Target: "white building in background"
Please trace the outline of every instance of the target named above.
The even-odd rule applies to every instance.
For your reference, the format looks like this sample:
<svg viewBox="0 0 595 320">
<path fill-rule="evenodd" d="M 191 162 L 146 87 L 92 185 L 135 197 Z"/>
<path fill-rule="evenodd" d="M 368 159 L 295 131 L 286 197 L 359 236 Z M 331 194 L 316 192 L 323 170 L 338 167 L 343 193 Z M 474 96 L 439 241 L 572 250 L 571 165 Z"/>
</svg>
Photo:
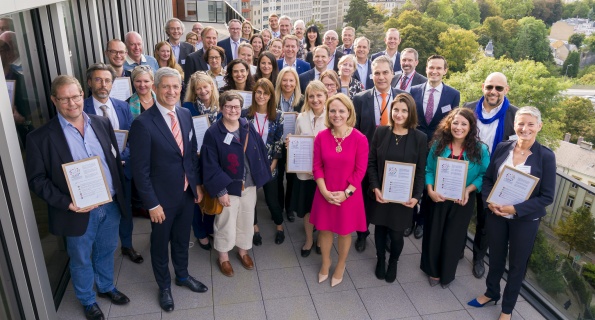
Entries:
<svg viewBox="0 0 595 320">
<path fill-rule="evenodd" d="M 349 0 L 256 0 L 250 0 L 251 7 L 250 20 L 257 29 L 269 28 L 268 21 L 269 15 L 275 13 L 279 15 L 287 15 L 294 21 L 300 19 L 307 23 L 312 20 L 319 22 L 324 25 L 324 30 L 340 30 L 343 26 L 343 18 L 349 7 Z"/>
<path fill-rule="evenodd" d="M 406 1 L 404 0 L 396 0 L 398 1 L 392 0 L 369 0 L 368 3 L 374 6 L 378 6 L 384 9 L 388 10 L 388 15 L 392 14 L 392 10 L 396 8 L 400 8 L 404 5 Z"/>
<path fill-rule="evenodd" d="M 319 22 L 324 26 L 324 31 L 329 30 L 335 30 L 339 31 L 343 26 L 343 18 L 347 10 L 344 8 L 349 6 L 349 0 L 337 0 L 333 1 L 325 0 L 313 0 L 312 3 L 313 7 L 311 19 L 305 19 L 306 22 L 314 18 L 314 21 Z"/>
</svg>

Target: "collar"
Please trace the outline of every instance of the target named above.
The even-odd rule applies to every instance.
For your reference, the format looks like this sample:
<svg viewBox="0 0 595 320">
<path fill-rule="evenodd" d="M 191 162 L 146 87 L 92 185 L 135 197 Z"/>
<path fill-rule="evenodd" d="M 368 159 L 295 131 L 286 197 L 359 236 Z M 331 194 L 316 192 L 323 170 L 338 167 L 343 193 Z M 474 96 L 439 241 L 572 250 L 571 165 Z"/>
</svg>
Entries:
<svg viewBox="0 0 595 320">
<path fill-rule="evenodd" d="M 367 60 L 363 63 L 365 64 L 360 64 L 356 59 L 356 63 L 358 67 L 364 68 L 366 67 L 367 69 L 368 63 L 368 59 L 365 59 Z"/>
<path fill-rule="evenodd" d="M 174 45 L 168 38 L 168 43 L 173 47 L 180 47 L 181 43 L 181 41 L 179 41 L 177 45 Z"/>
<path fill-rule="evenodd" d="M 290 106 L 292 105 L 294 98 L 295 94 L 292 94 L 292 95 L 289 100 L 286 100 L 283 95 L 282 93 L 281 96 L 281 100 L 282 102 L 286 102 L 290 104 Z"/>
<path fill-rule="evenodd" d="M 435 88 L 434 88 L 436 92 L 441 93 L 443 90 L 444 85 L 443 83 L 439 83 L 441 84 Z M 429 84 L 429 82 L 425 89 L 426 93 L 429 93 L 432 88 Z"/>
<path fill-rule="evenodd" d="M 176 116 L 176 109 L 174 106 L 173 110 L 170 110 L 163 106 L 156 100 L 155 101 L 156 106 L 159 111 L 164 117 L 167 116 L 169 117 L 169 112 L 171 112 L 173 111 Z"/>
<path fill-rule="evenodd" d="M 414 77 L 414 76 L 416 73 L 415 69 L 411 74 L 402 73 L 402 75 L 401 79 L 403 79 L 403 77 L 407 77 L 407 79 L 409 79 L 413 77 Z"/>
<path fill-rule="evenodd" d="M 373 90 L 375 94 L 376 97 L 381 97 L 381 92 L 374 87 Z M 390 87 L 389 86 L 389 90 L 386 93 L 390 96 L 392 95 L 392 91 Z"/>
<path fill-rule="evenodd" d="M 99 101 L 93 96 L 92 95 L 92 100 L 94 108 L 99 109 L 99 107 L 103 105 L 107 106 L 108 109 L 113 109 L 113 105 L 111 100 L 112 99 L 108 97 L 106 104 Z"/>
<path fill-rule="evenodd" d="M 499 112 L 503 105 L 504 99 L 502 101 L 496 108 L 492 109 L 492 111 L 488 112 L 485 108 L 485 107 L 482 103 L 482 113 L 489 115 L 495 114 Z M 485 100 L 484 101 L 485 103 Z"/>
<path fill-rule="evenodd" d="M 64 129 L 69 126 L 74 128 L 74 126 L 67 120 L 58 112 L 58 114 L 57 112 L 59 122 L 62 128 L 63 129 Z M 91 120 L 89 116 L 83 111 L 82 114 L 84 119 L 85 127 L 86 127 L 90 124 Z"/>
<path fill-rule="evenodd" d="M 126 55 L 125 59 L 128 64 L 132 65 L 138 63 L 132 59 L 129 55 Z M 145 63 L 147 62 L 146 58 L 144 54 L 141 54 L 141 64 L 145 62 Z"/>
<path fill-rule="evenodd" d="M 297 64 L 297 57 L 294 61 L 292 65 L 290 65 L 286 63 L 286 59 L 284 57 L 283 60 L 283 68 L 287 66 L 289 66 L 295 69 Z"/>
</svg>

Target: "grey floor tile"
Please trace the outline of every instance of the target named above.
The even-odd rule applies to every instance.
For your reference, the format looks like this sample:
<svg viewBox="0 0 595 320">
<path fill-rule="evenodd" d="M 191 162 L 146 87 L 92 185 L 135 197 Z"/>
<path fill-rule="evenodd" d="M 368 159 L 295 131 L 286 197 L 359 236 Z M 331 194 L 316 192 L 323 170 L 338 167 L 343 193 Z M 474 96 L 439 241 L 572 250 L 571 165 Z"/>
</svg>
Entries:
<svg viewBox="0 0 595 320">
<path fill-rule="evenodd" d="M 475 307 L 468 306 L 466 303 L 483 294 L 486 290 L 485 279 L 478 279 L 471 275 L 466 276 L 461 276 L 456 277 L 454 281 L 450 284 L 449 289 L 456 297 L 459 301 L 466 309 L 470 309 Z"/>
<path fill-rule="evenodd" d="M 304 244 L 303 240 L 302 242 L 293 243 L 294 252 L 301 267 L 302 266 L 310 266 L 314 265 L 319 266 L 321 265 L 322 261 L 321 255 L 315 252 L 316 248 L 314 246 L 309 256 L 305 258 L 301 256 L 301 250 Z M 331 260 L 336 262 L 338 258 L 338 254 L 333 245 L 331 248 Z"/>
<path fill-rule="evenodd" d="M 265 244 L 253 248 L 255 266 L 256 264 L 259 270 L 265 270 L 270 269 L 294 267 L 299 265 L 296 255 L 291 242 L 287 241 L 280 245 L 274 244 Z"/>
<path fill-rule="evenodd" d="M 79 302 L 75 295 L 74 291 L 66 291 L 63 297 L 60 305 L 57 311 L 58 318 L 63 320 L 78 319 L 84 319 L 84 310 L 82 306 Z M 106 317 L 107 317 L 110 311 L 111 303 L 109 300 L 97 298 L 97 303 L 100 308 Z"/>
<path fill-rule="evenodd" d="M 361 320 L 370 318 L 366 309 L 359 295 L 356 290 L 350 290 L 346 291 L 328 293 L 316 294 L 311 295 L 320 320 L 331 320 L 340 319 L 344 320 L 353 319 Z"/>
<path fill-rule="evenodd" d="M 258 301 L 262 300 L 262 296 L 258 276 L 256 270 L 245 270 L 239 262 L 232 262 L 234 269 L 234 277 L 227 277 L 223 275 L 218 271 L 213 274 L 213 284 L 212 288 L 214 303 L 217 306 L 247 302 Z"/>
<path fill-rule="evenodd" d="M 471 275 L 473 275 L 472 271 L 472 267 L 473 267 L 472 263 L 467 260 L 466 255 L 465 258 L 459 260 L 458 263 L 455 275 L 455 277 Z M 469 251 L 472 257 L 472 254 L 470 250 L 466 250 L 465 250 L 466 252 Z"/>
<path fill-rule="evenodd" d="M 305 296 L 292 297 L 270 300 L 265 300 L 264 302 L 267 320 L 317 320 L 318 316 L 311 297 L 309 294 Z"/>
<path fill-rule="evenodd" d="M 425 320 L 468 320 L 466 319 L 472 320 L 473 318 L 464 310 L 458 310 L 460 311 L 455 311 L 439 313 L 435 314 L 428 315 L 424 315 L 423 318 Z"/>
<path fill-rule="evenodd" d="M 150 254 L 143 254 L 144 263 L 138 264 L 131 261 L 127 258 L 122 260 L 119 274 L 117 284 L 119 288 L 122 285 L 127 284 L 147 282 L 154 282 L 155 279 L 151 264 L 151 258 Z"/>
<path fill-rule="evenodd" d="M 176 285 L 172 283 L 171 289 L 175 304 L 175 308 L 176 310 L 200 308 L 213 306 L 213 295 L 212 286 L 208 286 L 209 288 L 208 292 L 200 293 L 193 292 L 186 287 L 181 287 Z"/>
<path fill-rule="evenodd" d="M 419 314 L 423 315 L 446 312 L 465 309 L 449 289 L 444 289 L 439 286 L 432 287 L 425 281 L 421 282 L 407 283 L 401 284 L 405 292 L 416 308 Z"/>
<path fill-rule="evenodd" d="M 544 317 L 527 302 L 517 302 L 515 306 L 515 308 L 513 312 L 513 318 L 515 317 L 514 313 L 517 313 L 525 319 L 526 319 L 534 320 L 545 319 Z"/>
<path fill-rule="evenodd" d="M 302 267 L 303 273 L 310 292 L 311 294 L 326 293 L 342 291 L 349 290 L 354 290 L 355 288 L 351 279 L 349 275 L 348 271 L 345 271 L 343 281 L 338 285 L 334 287 L 331 287 L 330 280 L 334 271 L 335 265 L 331 265 L 330 272 L 328 279 L 322 283 L 318 283 L 318 273 L 320 269 L 320 266 L 308 266 Z"/>
<path fill-rule="evenodd" d="M 138 217 L 133 217 L 133 235 L 142 234 L 150 234 L 151 232 L 151 224 L 150 219 Z"/>
<path fill-rule="evenodd" d="M 216 305 L 214 308 L 215 319 L 234 319 L 253 320 L 266 319 L 266 316 L 263 301 L 254 301 L 252 302 L 248 302 L 236 304 Z"/>
<path fill-rule="evenodd" d="M 176 310 L 169 312 L 164 312 L 161 319 L 166 320 L 178 320 L 183 319 L 204 320 L 214 320 L 214 314 L 213 307 L 207 307 L 191 309 L 182 310 L 178 310 L 176 305 Z"/>
<path fill-rule="evenodd" d="M 300 267 L 293 267 L 289 268 L 285 268 L 266 270 L 259 269 L 258 275 L 262 292 L 263 299 L 267 300 L 309 295 L 308 287 L 307 287 L 304 276 Z"/>
<path fill-rule="evenodd" d="M 501 308 L 498 304 L 497 306 L 491 305 L 492 306 L 487 306 L 480 308 L 467 309 L 467 311 L 471 316 L 475 320 L 491 320 L 498 319 L 501 312 Z M 530 320 L 536 319 L 534 320 L 544 319 L 538 312 L 535 317 L 524 318 Z M 512 319 L 523 319 L 516 310 L 513 313 Z"/>
<path fill-rule="evenodd" d="M 411 317 L 418 316 L 418 312 L 399 284 L 394 285 L 372 288 L 358 289 L 359 294 L 368 312 L 372 319 L 390 319 Z"/>
<path fill-rule="evenodd" d="M 366 239 L 366 249 L 361 253 L 356 251 L 355 247 L 356 237 L 352 238 L 352 242 L 347 259 L 347 261 L 351 261 L 365 259 L 376 258 L 376 248 L 372 242 L 373 236 L 368 236 Z M 338 250 L 337 244 L 335 242 L 335 249 Z"/>
<path fill-rule="evenodd" d="M 285 231 L 287 237 L 289 235 L 291 242 L 296 243 L 300 243 L 302 244 L 302 246 L 305 241 L 305 233 L 303 223 L 303 219 L 297 218 L 296 216 L 296 220 L 293 222 L 286 222 L 285 225 Z M 317 234 L 315 231 L 314 235 L 314 239 L 316 239 Z"/>
<path fill-rule="evenodd" d="M 420 239 L 415 239 L 415 238 L 412 233 L 412 235 L 408 237 L 417 250 L 421 253 L 422 251 L 422 245 L 423 237 Z"/>
<path fill-rule="evenodd" d="M 377 261 L 376 257 L 371 259 L 367 259 L 350 261 L 347 262 L 347 270 L 356 288 L 365 288 L 392 285 L 384 280 L 380 280 L 376 278 L 375 273 L 375 268 Z"/>
<path fill-rule="evenodd" d="M 158 300 L 158 285 L 153 281 L 150 282 L 134 283 L 120 285 L 118 289 L 127 295 L 131 301 L 125 305 L 112 305 L 109 313 L 109 317 L 117 317 L 130 316 L 134 315 L 156 313 L 161 311 Z"/>
<path fill-rule="evenodd" d="M 427 283 L 427 277 L 423 271 L 419 268 L 420 264 L 421 254 L 411 254 L 409 255 L 401 255 L 401 256 L 398 262 L 397 281 L 401 284 L 415 282 L 423 282 Z"/>
<path fill-rule="evenodd" d="M 161 320 L 162 316 L 161 312 L 157 313 L 145 314 L 120 317 L 111 317 L 108 319 L 121 320 Z"/>
<path fill-rule="evenodd" d="M 411 236 L 409 237 L 404 237 L 404 246 L 402 251 L 401 256 L 406 255 L 412 254 L 421 253 L 421 250 L 418 250 L 418 249 L 413 243 L 410 238 L 414 238 Z"/>
</svg>

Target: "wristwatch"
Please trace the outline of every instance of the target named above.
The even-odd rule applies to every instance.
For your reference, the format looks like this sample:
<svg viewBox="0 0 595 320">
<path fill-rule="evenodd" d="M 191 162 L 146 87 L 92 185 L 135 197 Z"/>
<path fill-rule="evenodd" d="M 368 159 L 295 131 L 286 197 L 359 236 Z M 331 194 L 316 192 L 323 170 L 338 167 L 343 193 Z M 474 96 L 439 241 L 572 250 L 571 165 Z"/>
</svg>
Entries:
<svg viewBox="0 0 595 320">
<path fill-rule="evenodd" d="M 353 191 L 349 190 L 351 189 L 346 189 L 344 192 L 346 196 L 346 198 L 348 198 L 353 195 Z"/>
</svg>

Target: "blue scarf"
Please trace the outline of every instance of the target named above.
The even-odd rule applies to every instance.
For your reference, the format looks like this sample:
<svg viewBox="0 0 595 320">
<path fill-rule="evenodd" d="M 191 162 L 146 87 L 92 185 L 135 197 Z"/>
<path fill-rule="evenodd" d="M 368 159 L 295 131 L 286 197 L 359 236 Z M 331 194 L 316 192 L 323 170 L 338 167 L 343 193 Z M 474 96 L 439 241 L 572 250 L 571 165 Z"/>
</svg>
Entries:
<svg viewBox="0 0 595 320">
<path fill-rule="evenodd" d="M 492 156 L 497 144 L 503 140 L 505 116 L 509 107 L 509 100 L 505 96 L 503 101 L 502 106 L 498 113 L 491 118 L 487 119 L 483 118 L 482 110 L 483 104 L 485 97 L 482 97 L 478 102 L 476 106 L 475 111 L 477 117 L 480 122 L 484 124 L 489 124 L 496 120 L 499 120 L 496 131 L 496 133 L 491 150 L 492 150 Z"/>
</svg>

